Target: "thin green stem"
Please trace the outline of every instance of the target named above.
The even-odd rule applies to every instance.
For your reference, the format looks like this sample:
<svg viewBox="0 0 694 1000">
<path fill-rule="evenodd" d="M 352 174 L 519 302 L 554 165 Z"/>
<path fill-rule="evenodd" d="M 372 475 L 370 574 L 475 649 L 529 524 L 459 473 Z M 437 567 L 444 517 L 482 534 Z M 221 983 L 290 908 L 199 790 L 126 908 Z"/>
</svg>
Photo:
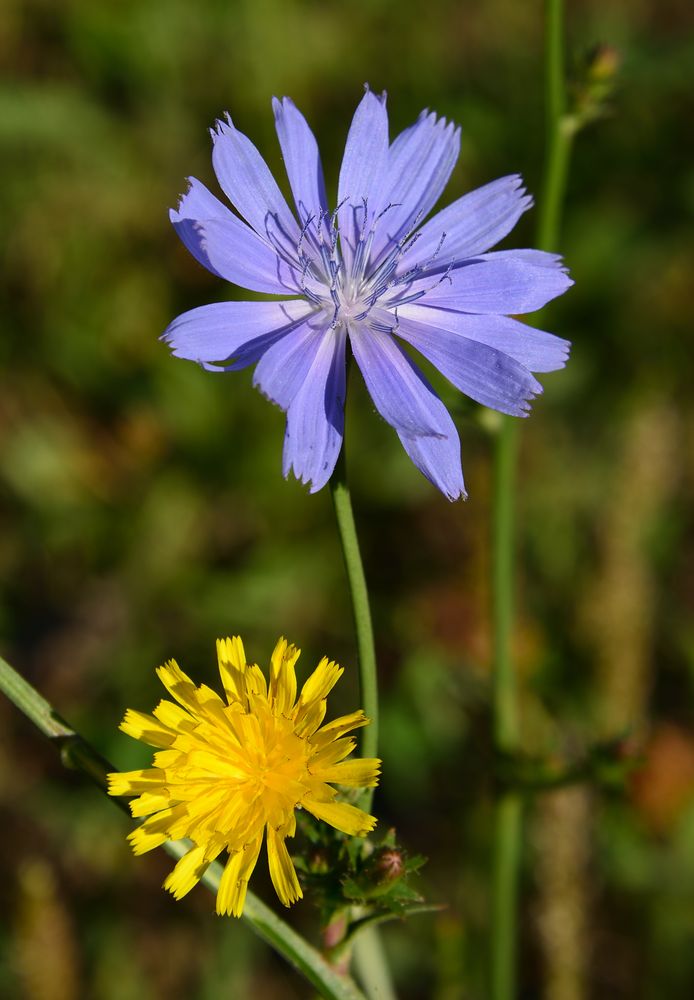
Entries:
<svg viewBox="0 0 694 1000">
<path fill-rule="evenodd" d="M 378 747 L 378 686 L 374 637 L 367 586 L 360 551 L 346 474 L 344 445 L 330 481 L 330 485 L 351 597 L 356 634 L 359 671 L 361 705 L 370 723 L 362 732 L 361 752 L 364 757 L 376 757 Z M 369 793 L 368 799 L 369 805 L 372 797 Z"/>
<path fill-rule="evenodd" d="M 494 650 L 492 690 L 493 706 L 493 735 L 496 753 L 513 753 L 518 743 L 519 734 L 516 679 L 511 648 L 514 599 L 514 516 L 515 474 L 518 438 L 517 427 L 512 417 L 505 417 L 496 442 L 494 469 L 494 511 L 492 547 L 493 631 Z M 518 879 L 521 837 L 521 798 L 516 792 L 503 792 L 495 804 L 494 817 L 492 896 L 492 926 L 490 988 L 492 1000 L 513 1000 L 516 994 Z"/>
<path fill-rule="evenodd" d="M 378 752 L 378 683 L 374 636 L 369 599 L 346 473 L 345 447 L 344 443 L 330 481 L 330 486 L 351 598 L 357 645 L 361 706 L 371 723 L 362 730 L 361 752 L 363 757 L 376 757 Z M 378 932 L 374 927 L 365 941 L 361 934 L 355 942 L 355 958 L 364 987 L 369 983 L 379 990 L 377 994 L 367 989 L 369 996 L 378 996 L 385 1000 L 391 1000 L 395 995 L 388 966 Z M 365 789 L 361 803 L 369 811 L 373 798 L 373 789 Z"/>
<path fill-rule="evenodd" d="M 547 128 L 547 136 L 550 140 L 556 123 L 564 115 L 566 108 L 565 65 L 563 37 L 563 0 L 545 0 L 545 109 Z"/>
<path fill-rule="evenodd" d="M 492 552 L 493 626 L 493 718 L 495 749 L 500 752 L 510 752 L 516 747 L 518 736 L 517 686 L 511 648 L 514 608 L 514 516 L 515 476 L 518 441 L 518 429 L 515 418 L 503 417 L 503 424 L 497 438 L 494 465 L 494 503 Z"/>
<path fill-rule="evenodd" d="M 107 773 L 117 770 L 59 716 L 51 704 L 45 699 L 0 656 L 0 689 L 35 726 L 55 744 L 65 765 L 84 773 L 105 792 L 107 788 Z M 273 948 L 295 968 L 325 997 L 331 1000 L 365 1000 L 364 995 L 351 980 L 338 974 L 317 951 L 254 895 L 248 891 L 242 918 L 252 930 Z M 216 893 L 223 867 L 215 861 L 200 880 L 207 888 Z M 186 841 L 166 842 L 163 848 L 174 858 L 180 858 L 190 849 L 190 843 Z M 113 803 L 125 808 L 124 799 L 110 798 Z"/>
<path fill-rule="evenodd" d="M 536 243 L 541 250 L 555 251 L 558 245 L 561 214 L 564 198 L 574 134 L 576 129 L 574 118 L 567 114 L 567 105 L 563 43 L 564 23 L 563 0 L 545 0 L 546 35 L 545 41 L 546 135 L 546 147 L 543 189 L 539 207 Z"/>
<path fill-rule="evenodd" d="M 493 682 L 494 740 L 497 754 L 513 754 L 519 746 L 518 695 L 511 646 L 515 570 L 514 514 L 515 472 L 517 457 L 517 431 L 512 418 L 506 417 L 497 439 L 494 476 L 493 566 L 493 621 L 494 637 Z M 522 840 L 522 798 L 516 790 L 502 792 L 495 805 L 493 849 L 492 928 L 490 986 L 492 1000 L 514 1000 L 516 993 L 518 882 Z M 547 127 L 544 180 L 538 220 L 537 244 L 540 249 L 552 251 L 557 247 L 561 212 L 566 186 L 575 122 L 567 115 L 563 39 L 563 0 L 546 0 L 545 79 Z"/>
<path fill-rule="evenodd" d="M 493 1000 L 512 1000 L 516 995 L 518 881 L 522 836 L 522 799 L 517 793 L 503 793 L 495 803 L 494 814 L 494 838 L 493 842 L 494 860 L 492 892 L 492 961 L 490 981 L 490 995 Z"/>
</svg>

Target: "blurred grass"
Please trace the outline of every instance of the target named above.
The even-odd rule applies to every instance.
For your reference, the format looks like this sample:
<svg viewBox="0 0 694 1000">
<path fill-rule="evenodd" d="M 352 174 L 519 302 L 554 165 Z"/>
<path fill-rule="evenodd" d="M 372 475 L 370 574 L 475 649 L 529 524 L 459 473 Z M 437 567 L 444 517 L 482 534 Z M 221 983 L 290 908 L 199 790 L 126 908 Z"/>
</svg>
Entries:
<svg viewBox="0 0 694 1000">
<path fill-rule="evenodd" d="M 139 751 L 115 731 L 125 706 L 148 709 L 159 696 L 153 667 L 172 654 L 201 679 L 214 680 L 213 638 L 240 630 L 256 659 L 264 660 L 281 632 L 302 646 L 305 670 L 325 651 L 349 668 L 338 710 L 354 707 L 356 688 L 349 608 L 329 499 L 280 478 L 283 416 L 251 389 L 249 372 L 219 378 L 172 358 L 156 338 L 178 311 L 234 293 L 196 265 L 177 242 L 166 215 L 191 173 L 213 185 L 206 128 L 227 108 L 280 173 L 269 98 L 289 93 L 310 118 L 324 153 L 329 186 L 334 189 L 344 137 L 363 82 L 388 90 L 393 133 L 429 106 L 463 124 L 463 153 L 444 199 L 516 169 L 538 193 L 542 151 L 541 5 L 431 1 L 425 11 L 412 0 L 110 1 L 5 0 L 0 13 L 0 212 L 3 219 L 0 429 L 0 616 L 3 650 L 104 753 L 128 768 Z M 530 750 L 550 753 L 583 747 L 611 725 L 630 727 L 646 758 L 645 772 L 622 795 L 592 800 L 574 857 L 588 851 L 584 948 L 568 988 L 550 975 L 547 897 L 561 811 L 539 810 L 527 858 L 523 996 L 556 999 L 689 997 L 694 989 L 694 881 L 691 705 L 694 685 L 691 354 L 693 32 L 688 4 L 582 0 L 568 8 L 574 70 L 594 42 L 616 44 L 624 60 L 612 115 L 579 137 L 562 241 L 577 287 L 547 315 L 547 325 L 575 341 L 570 368 L 544 379 L 547 388 L 524 432 L 520 498 L 523 553 L 517 657 L 525 682 L 525 741 Z M 469 407 L 459 417 L 469 504 L 450 506 L 418 475 L 355 381 L 349 407 L 349 461 L 373 600 L 383 677 L 385 778 L 377 809 L 414 851 L 430 855 L 424 890 L 450 907 L 442 917 L 392 929 L 387 937 L 404 997 L 483 997 L 490 754 L 488 735 L 488 561 L 489 439 Z M 88 788 L 66 774 L 5 702 L 0 703 L 0 808 L 4 826 L 0 994 L 32 998 L 289 997 L 309 994 L 238 925 L 216 920 L 203 893 L 177 905 L 158 889 L 168 865 L 164 859 L 130 860 L 120 818 Z M 522 221 L 508 245 L 529 244 L 533 218 Z M 316 917 L 306 903 L 291 918 L 310 930 Z"/>
</svg>

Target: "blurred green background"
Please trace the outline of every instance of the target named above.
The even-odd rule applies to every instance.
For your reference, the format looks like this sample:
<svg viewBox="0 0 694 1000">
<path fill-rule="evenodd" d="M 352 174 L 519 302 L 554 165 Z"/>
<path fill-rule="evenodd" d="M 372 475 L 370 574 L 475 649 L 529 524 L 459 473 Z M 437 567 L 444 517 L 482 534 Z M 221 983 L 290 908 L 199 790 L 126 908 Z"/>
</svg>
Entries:
<svg viewBox="0 0 694 1000">
<path fill-rule="evenodd" d="M 178 312 L 234 293 L 188 257 L 166 218 L 191 173 L 214 187 L 206 128 L 227 108 L 281 175 L 270 95 L 292 95 L 317 132 L 333 192 L 348 123 L 365 81 L 388 90 L 393 134 L 427 106 L 463 124 L 463 152 L 443 202 L 502 174 L 520 171 L 538 196 L 543 148 L 542 5 L 502 0 L 350 0 L 5 0 L 0 10 L 0 193 L 2 269 L 0 435 L 0 612 L 2 653 L 119 767 L 136 766 L 143 756 L 116 728 L 126 706 L 149 710 L 160 696 L 154 666 L 173 655 L 200 681 L 214 682 L 214 638 L 240 631 L 252 657 L 264 663 L 280 633 L 302 646 L 304 670 L 327 652 L 348 668 L 334 712 L 356 706 L 355 655 L 349 604 L 329 498 L 280 477 L 283 416 L 252 390 L 250 372 L 218 377 L 171 357 L 157 337 Z M 543 377 L 546 390 L 524 428 L 519 488 L 520 580 L 516 654 L 523 681 L 524 744 L 530 753 L 579 756 L 596 740 L 621 736 L 644 761 L 632 778 L 609 794 L 581 786 L 535 799 L 529 807 L 523 871 L 522 997 L 555 1000 L 683 998 L 694 995 L 694 639 L 693 406 L 691 352 L 694 66 L 691 6 L 685 0 L 577 0 L 568 6 L 569 64 L 575 78 L 595 42 L 616 46 L 622 65 L 610 115 L 578 137 L 561 244 L 577 284 L 542 320 L 575 344 L 567 371 Z M 474 407 L 457 409 L 470 502 L 450 506 L 415 470 L 355 379 L 348 409 L 348 458 L 374 609 L 382 674 L 384 779 L 375 808 L 412 851 L 431 857 L 419 883 L 425 895 L 448 909 L 385 932 L 402 998 L 484 998 L 491 800 L 489 726 L 489 585 L 490 433 Z M 311 991 L 239 923 L 217 918 L 203 888 L 178 905 L 159 887 L 171 863 L 162 854 L 133 860 L 125 841 L 126 822 L 105 798 L 66 772 L 27 722 L 3 698 L 0 702 L 0 813 L 2 817 L 0 995 L 38 1000 L 311 996 Z M 534 211 L 520 223 L 506 245 L 533 245 Z M 288 918 L 314 935 L 317 915 L 306 900 Z M 271 901 L 260 864 L 254 887 Z"/>
</svg>

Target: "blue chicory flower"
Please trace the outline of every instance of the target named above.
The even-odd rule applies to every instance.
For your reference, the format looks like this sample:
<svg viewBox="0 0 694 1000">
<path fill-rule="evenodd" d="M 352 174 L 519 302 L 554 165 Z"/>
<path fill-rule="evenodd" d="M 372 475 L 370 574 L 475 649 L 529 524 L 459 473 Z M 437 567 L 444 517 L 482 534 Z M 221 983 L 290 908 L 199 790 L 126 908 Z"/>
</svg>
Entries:
<svg viewBox="0 0 694 1000">
<path fill-rule="evenodd" d="M 288 415 L 282 467 L 316 491 L 327 483 L 342 447 L 348 343 L 378 412 L 393 426 L 413 463 L 451 500 L 465 495 L 458 434 L 449 413 L 401 342 L 421 353 L 459 390 L 483 405 L 511 415 L 527 416 L 530 399 L 543 389 L 532 373 L 562 368 L 568 355 L 569 342 L 509 318 L 538 309 L 572 285 L 558 256 L 535 250 L 488 251 L 507 235 L 532 202 L 518 175 L 503 177 L 467 194 L 423 223 L 443 191 L 459 155 L 460 130 L 427 110 L 390 144 L 385 99 L 367 89 L 351 123 L 339 176 L 337 208 L 329 209 L 317 143 L 304 117 L 289 99 L 273 100 L 276 128 L 297 212 L 294 216 L 258 150 L 228 117 L 213 130 L 213 166 L 221 187 L 241 218 L 234 214 L 195 178 L 170 217 L 186 248 L 212 273 L 246 289 L 286 298 L 280 301 L 230 301 L 202 306 L 178 316 L 163 335 L 177 357 L 193 360 L 212 370 L 231 371 L 255 364 L 254 384 Z"/>
</svg>

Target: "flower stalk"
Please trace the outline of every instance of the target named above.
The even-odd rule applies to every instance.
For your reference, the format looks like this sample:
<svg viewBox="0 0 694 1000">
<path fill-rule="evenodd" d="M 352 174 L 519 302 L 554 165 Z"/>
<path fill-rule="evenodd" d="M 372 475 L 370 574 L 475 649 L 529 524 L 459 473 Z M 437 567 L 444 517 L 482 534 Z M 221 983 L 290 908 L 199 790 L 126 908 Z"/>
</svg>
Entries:
<svg viewBox="0 0 694 1000">
<path fill-rule="evenodd" d="M 500 758 L 514 755 L 519 748 L 518 691 L 511 646 L 513 624 L 515 543 L 514 516 L 515 477 L 519 434 L 513 418 L 506 416 L 497 438 L 494 471 L 493 568 L 493 732 L 495 749 Z M 517 994 L 517 972 L 518 881 L 522 846 L 522 798 L 519 790 L 505 789 L 496 801 L 494 814 L 490 994 L 492 1000 L 514 1000 Z M 545 0 L 545 68 L 546 144 L 543 189 L 538 218 L 537 246 L 544 251 L 556 251 L 563 202 L 576 123 L 567 112 L 563 36 L 563 0 Z"/>
<path fill-rule="evenodd" d="M 496 444 L 494 476 L 493 567 L 493 635 L 494 649 L 492 690 L 493 706 L 493 737 L 496 755 L 513 754 L 518 745 L 519 730 L 518 723 L 517 686 L 511 648 L 514 588 L 514 503 L 515 475 L 518 438 L 514 418 L 505 416 Z M 518 791 L 507 790 L 500 795 L 495 804 L 493 845 L 491 970 L 490 987 L 492 1000 L 513 1000 L 516 994 L 515 985 L 518 891 L 518 872 L 520 857 L 522 829 L 522 802 Z"/>
<path fill-rule="evenodd" d="M 107 792 L 107 774 L 115 769 L 58 714 L 51 704 L 0 656 L 0 689 L 35 726 L 58 747 L 64 764 L 87 775 L 103 792 Z M 351 979 L 338 974 L 317 951 L 250 891 L 247 894 L 242 918 L 252 930 L 306 978 L 323 996 L 332 1000 L 365 1000 L 364 996 Z M 199 880 L 214 893 L 218 892 L 223 867 L 215 861 Z M 190 849 L 190 842 L 178 840 L 165 843 L 163 847 L 173 858 L 181 859 Z M 123 800 L 113 799 L 119 806 L 126 807 Z"/>
<path fill-rule="evenodd" d="M 543 186 L 539 209 L 536 241 L 539 248 L 551 252 L 557 251 L 561 213 L 565 192 L 574 137 L 580 125 L 576 116 L 567 112 L 566 80 L 563 36 L 564 28 L 563 0 L 545 0 L 546 33 L 545 38 L 545 72 L 546 150 Z"/>
<path fill-rule="evenodd" d="M 361 753 L 363 757 L 376 757 L 378 750 L 378 723 L 379 719 L 378 682 L 374 636 L 368 591 L 354 517 L 346 470 L 345 448 L 344 442 L 334 470 L 329 481 L 350 593 L 356 634 L 361 705 L 370 724 L 362 730 Z M 380 938 L 374 927 L 362 932 L 354 942 L 355 964 L 364 982 L 378 983 L 378 992 L 373 993 L 384 1000 L 394 1000 L 395 995 L 389 970 Z M 373 789 L 367 787 L 362 794 L 362 804 L 367 811 L 371 808 Z"/>
<path fill-rule="evenodd" d="M 359 545 L 346 473 L 344 445 L 330 481 L 330 485 L 351 598 L 356 635 L 360 686 L 360 702 L 370 723 L 362 732 L 361 752 L 364 757 L 377 757 L 378 737 L 378 684 L 374 637 L 368 592 Z M 372 792 L 369 788 L 365 793 L 366 809 L 370 807 Z"/>
</svg>

